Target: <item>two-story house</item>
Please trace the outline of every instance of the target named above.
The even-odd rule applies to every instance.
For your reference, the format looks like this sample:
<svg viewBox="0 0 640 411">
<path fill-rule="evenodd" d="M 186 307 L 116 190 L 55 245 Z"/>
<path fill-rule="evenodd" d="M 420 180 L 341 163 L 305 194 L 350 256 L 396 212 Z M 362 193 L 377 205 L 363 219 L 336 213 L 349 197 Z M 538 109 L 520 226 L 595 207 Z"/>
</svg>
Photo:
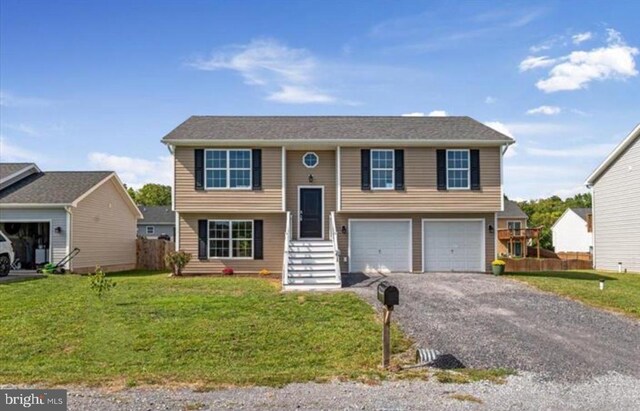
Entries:
<svg viewBox="0 0 640 411">
<path fill-rule="evenodd" d="M 255 273 L 264 268 L 282 275 L 285 288 L 300 286 L 340 287 L 340 272 L 373 272 L 487 271 L 496 253 L 497 213 L 503 209 L 502 158 L 512 139 L 468 117 L 245 117 L 193 116 L 162 138 L 175 158 L 174 207 L 176 214 L 176 247 L 195 255 L 184 273 L 217 273 L 229 266 L 239 273 Z"/>
</svg>

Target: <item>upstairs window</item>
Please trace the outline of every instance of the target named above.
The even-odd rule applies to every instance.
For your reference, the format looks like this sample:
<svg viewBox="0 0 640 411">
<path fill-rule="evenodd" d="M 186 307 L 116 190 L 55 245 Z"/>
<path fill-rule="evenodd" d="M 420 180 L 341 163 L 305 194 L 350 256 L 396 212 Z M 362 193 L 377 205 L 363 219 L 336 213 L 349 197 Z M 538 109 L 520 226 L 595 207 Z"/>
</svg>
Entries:
<svg viewBox="0 0 640 411">
<path fill-rule="evenodd" d="M 251 150 L 244 149 L 240 150 L 205 150 L 205 189 L 247 189 L 251 188 Z"/>
<path fill-rule="evenodd" d="M 470 181 L 469 150 L 447 150 L 447 189 L 470 189 Z"/>
<path fill-rule="evenodd" d="M 374 189 L 394 189 L 394 150 L 371 150 L 371 187 Z"/>
<path fill-rule="evenodd" d="M 303 157 L 303 164 L 308 168 L 314 168 L 318 165 L 319 161 L 318 155 L 316 153 L 312 152 L 307 152 Z"/>
</svg>

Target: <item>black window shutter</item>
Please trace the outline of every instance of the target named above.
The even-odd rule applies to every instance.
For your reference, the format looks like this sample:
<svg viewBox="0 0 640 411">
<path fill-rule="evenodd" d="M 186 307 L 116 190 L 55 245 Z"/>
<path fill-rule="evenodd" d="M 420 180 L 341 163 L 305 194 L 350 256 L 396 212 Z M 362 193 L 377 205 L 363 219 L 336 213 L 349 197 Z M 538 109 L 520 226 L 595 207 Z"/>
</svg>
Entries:
<svg viewBox="0 0 640 411">
<path fill-rule="evenodd" d="M 446 173 L 447 175 L 446 158 L 446 150 L 442 149 L 438 149 L 440 150 L 436 150 L 437 156 L 437 190 L 447 190 L 447 178 Z"/>
<path fill-rule="evenodd" d="M 361 152 L 361 190 L 371 190 L 370 174 L 370 170 L 371 154 L 369 149 L 362 149 Z"/>
<path fill-rule="evenodd" d="M 396 149 L 398 150 L 394 150 L 394 159 L 395 171 L 394 169 L 395 190 L 401 191 L 405 189 L 404 174 L 404 150 L 400 149 Z"/>
<path fill-rule="evenodd" d="M 470 152 L 470 186 L 471 190 L 480 190 L 480 157 L 478 149 L 471 149 Z"/>
<path fill-rule="evenodd" d="M 254 258 L 256 260 L 263 260 L 263 220 L 254 220 L 253 224 L 254 226 L 253 228 L 254 232 L 253 236 Z"/>
<path fill-rule="evenodd" d="M 207 249 L 208 235 L 208 220 L 198 220 L 198 259 L 202 260 L 206 260 L 208 257 Z"/>
<path fill-rule="evenodd" d="M 262 190 L 262 172 L 261 149 L 252 149 L 252 190 Z"/>
<path fill-rule="evenodd" d="M 204 149 L 194 149 L 195 157 L 195 190 L 204 190 Z"/>
</svg>

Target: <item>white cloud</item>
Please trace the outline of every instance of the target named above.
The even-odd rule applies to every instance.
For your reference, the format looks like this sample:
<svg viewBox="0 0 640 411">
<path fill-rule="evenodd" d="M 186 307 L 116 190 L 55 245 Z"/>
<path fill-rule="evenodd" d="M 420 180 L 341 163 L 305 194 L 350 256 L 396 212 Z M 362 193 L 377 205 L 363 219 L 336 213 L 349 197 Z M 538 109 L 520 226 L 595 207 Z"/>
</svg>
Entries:
<svg viewBox="0 0 640 411">
<path fill-rule="evenodd" d="M 487 96 L 485 99 L 485 103 L 488 104 L 494 104 L 497 100 L 497 99 L 491 96 Z"/>
<path fill-rule="evenodd" d="M 535 108 L 527 110 L 526 114 L 529 115 L 541 114 L 546 115 L 556 115 L 560 113 L 561 112 L 561 108 L 556 106 L 552 106 L 542 105 L 542 106 Z"/>
<path fill-rule="evenodd" d="M 556 63 L 556 59 L 550 58 L 547 56 L 528 56 L 520 63 L 519 68 L 521 72 L 543 67 L 547 67 L 552 65 Z"/>
<path fill-rule="evenodd" d="M 556 60 L 561 62 L 551 69 L 547 78 L 540 80 L 535 84 L 537 88 L 547 93 L 570 90 L 579 90 L 587 87 L 590 82 L 612 79 L 624 79 L 635 76 L 639 73 L 636 69 L 634 56 L 638 54 L 638 48 L 627 46 L 619 32 L 609 29 L 606 46 L 586 51 L 575 51 Z"/>
<path fill-rule="evenodd" d="M 33 107 L 45 107 L 51 105 L 51 101 L 42 98 L 34 97 L 30 97 L 18 96 L 0 89 L 0 107 L 14 108 Z"/>
<path fill-rule="evenodd" d="M 403 114 L 400 116 L 407 117 L 426 117 L 424 116 L 433 117 L 443 117 L 448 116 L 448 113 L 444 110 L 435 110 L 428 113 L 420 112 L 412 112 Z"/>
<path fill-rule="evenodd" d="M 508 126 L 501 122 L 495 121 L 491 121 L 483 123 L 487 126 L 494 129 L 495 130 L 512 138 L 514 138 L 514 136 Z"/>
<path fill-rule="evenodd" d="M 97 170 L 114 170 L 128 187 L 139 188 L 147 183 L 158 183 L 168 185 L 172 185 L 173 179 L 173 168 L 172 157 L 168 156 L 161 156 L 154 160 L 122 156 L 99 152 L 90 152 L 88 158 L 91 168 Z"/>
<path fill-rule="evenodd" d="M 40 135 L 40 133 L 37 129 L 30 125 L 22 123 L 18 124 L 2 124 L 2 127 L 6 127 L 5 128 L 19 133 L 24 134 L 35 137 Z"/>
<path fill-rule="evenodd" d="M 6 138 L 4 136 L 0 136 L 0 161 L 5 162 L 35 162 L 41 158 L 40 154 L 36 152 L 29 149 L 18 146 L 11 142 Z"/>
<path fill-rule="evenodd" d="M 205 71 L 230 70 L 238 72 L 244 79 L 246 84 L 262 87 L 267 94 L 266 99 L 273 101 L 290 104 L 329 103 L 338 102 L 335 97 L 322 90 L 316 85 L 319 68 L 319 62 L 305 49 L 299 49 L 291 48 L 273 39 L 256 39 L 245 45 L 232 46 L 216 52 L 208 59 L 199 59 L 188 63 L 191 67 Z"/>
<path fill-rule="evenodd" d="M 527 148 L 527 153 L 533 156 L 538 156 L 560 158 L 587 158 L 591 157 L 600 158 L 604 158 L 615 148 L 615 144 L 593 144 L 581 146 L 558 149 L 550 148 Z"/>
<path fill-rule="evenodd" d="M 590 32 L 586 32 L 582 33 L 579 33 L 572 36 L 572 42 L 577 45 L 592 38 L 592 33 Z"/>
</svg>

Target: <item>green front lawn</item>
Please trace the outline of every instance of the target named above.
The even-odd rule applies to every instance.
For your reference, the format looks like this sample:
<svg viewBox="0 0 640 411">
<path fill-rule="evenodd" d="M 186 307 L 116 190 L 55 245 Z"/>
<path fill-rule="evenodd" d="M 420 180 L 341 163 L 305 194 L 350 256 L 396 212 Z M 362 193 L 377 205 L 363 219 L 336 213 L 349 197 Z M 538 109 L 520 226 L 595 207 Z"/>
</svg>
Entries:
<svg viewBox="0 0 640 411">
<path fill-rule="evenodd" d="M 253 278 L 167 278 L 166 274 L 136 272 L 111 276 L 118 284 L 105 299 L 99 300 L 90 289 L 88 278 L 73 275 L 53 276 L 38 280 L 0 285 L 0 383 L 37 383 L 56 384 L 73 383 L 94 385 L 179 384 L 194 384 L 204 386 L 239 385 L 279 385 L 295 381 L 324 380 L 335 376 L 353 378 L 375 374 L 381 358 L 380 325 L 372 308 L 351 293 L 280 293 L 278 281 Z M 409 349 L 409 343 L 396 328 L 393 332 L 393 351 L 397 353 Z"/>
<path fill-rule="evenodd" d="M 583 270 L 582 271 L 546 272 L 514 273 L 507 273 L 509 277 L 532 285 L 544 291 L 548 291 L 581 301 L 592 306 L 614 310 L 640 319 L 640 274 L 623 274 Z M 605 287 L 602 292 L 599 288 L 599 279 L 605 279 Z"/>
</svg>

